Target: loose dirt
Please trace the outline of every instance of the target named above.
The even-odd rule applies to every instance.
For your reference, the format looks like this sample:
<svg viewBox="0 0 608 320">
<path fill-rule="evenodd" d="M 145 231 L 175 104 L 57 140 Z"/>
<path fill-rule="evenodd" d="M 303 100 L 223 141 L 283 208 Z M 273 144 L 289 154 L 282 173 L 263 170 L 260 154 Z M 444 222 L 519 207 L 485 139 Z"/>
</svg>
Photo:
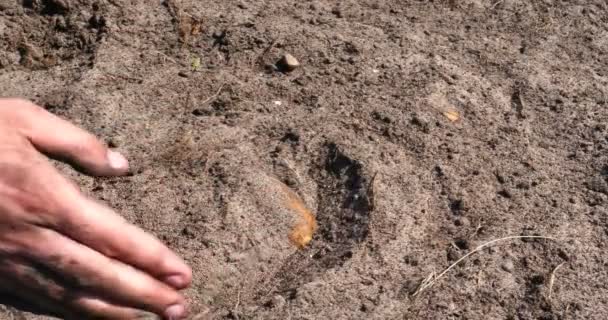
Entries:
<svg viewBox="0 0 608 320">
<path fill-rule="evenodd" d="M 94 180 L 62 167 L 89 194 L 108 203 L 134 223 L 158 236 L 191 263 L 195 273 L 194 286 L 186 292 L 195 314 L 210 305 L 212 319 L 607 319 L 608 313 L 608 5 L 604 0 L 542 1 L 509 0 L 415 1 L 362 0 L 240 1 L 0 0 L 0 95 L 26 97 L 88 129 L 129 156 L 135 168 L 132 177 Z M 278 189 L 269 182 L 276 178 L 291 188 L 317 217 L 318 230 L 304 250 L 284 245 L 289 242 Z M 418 292 L 423 283 L 481 244 L 504 237 L 525 235 L 551 237 L 559 240 L 521 239 L 499 242 L 472 255 L 425 290 Z M 1 319 L 42 319 L 9 307 L 1 307 Z M 284 54 L 292 54 L 301 65 L 291 72 L 275 65 Z"/>
</svg>

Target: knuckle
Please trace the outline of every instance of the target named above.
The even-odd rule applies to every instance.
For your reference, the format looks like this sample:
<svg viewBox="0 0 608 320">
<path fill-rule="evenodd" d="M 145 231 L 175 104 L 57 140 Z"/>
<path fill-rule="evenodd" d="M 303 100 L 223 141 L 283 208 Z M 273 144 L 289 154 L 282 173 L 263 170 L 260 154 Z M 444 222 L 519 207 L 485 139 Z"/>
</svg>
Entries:
<svg viewBox="0 0 608 320">
<path fill-rule="evenodd" d="M 193 273 L 191 268 L 190 267 L 186 267 L 183 271 L 184 282 L 189 285 L 190 284 L 192 283 L 193 277 Z"/>
<path fill-rule="evenodd" d="M 14 246 L 16 250 L 20 252 L 20 255 L 24 255 L 32 257 L 36 257 L 46 252 L 46 246 L 48 245 L 50 238 L 48 232 L 46 232 L 46 229 L 40 229 L 28 228 L 27 232 L 22 232 L 16 233 L 11 242 Z"/>
<path fill-rule="evenodd" d="M 3 230 L 2 235 L 0 238 L 0 257 L 7 259 L 23 257 L 29 257 L 36 256 L 41 251 L 40 247 L 40 243 L 34 240 L 36 232 L 33 227 L 25 223 L 20 223 L 18 224 L 13 224 L 7 228 L 11 230 Z"/>
<path fill-rule="evenodd" d="M 70 139 L 65 141 L 63 155 L 61 155 L 67 159 L 79 159 L 80 162 L 84 162 L 80 165 L 92 165 L 97 163 L 100 158 L 105 160 L 106 150 L 96 137 L 86 132 L 82 132 L 81 134 L 74 136 Z"/>
<path fill-rule="evenodd" d="M 41 162 L 42 160 L 25 151 L 16 149 L 3 154 L 3 158 L 0 162 L 0 171 L 1 179 L 0 184 L 8 186 L 12 191 L 0 194 L 4 198 L 17 206 L 13 208 L 13 211 L 17 210 L 24 214 L 48 212 L 54 212 L 57 204 L 52 195 L 58 184 L 54 184 L 52 188 L 45 186 L 44 180 L 48 179 L 49 173 Z"/>
<path fill-rule="evenodd" d="M 12 126 L 22 130 L 28 129 L 27 128 L 28 121 L 34 117 L 38 117 L 42 116 L 46 113 L 48 113 L 45 109 L 28 100 L 20 98 L 10 98 L 8 99 L 3 99 L 0 103 L 0 116 L 9 122 Z"/>
</svg>

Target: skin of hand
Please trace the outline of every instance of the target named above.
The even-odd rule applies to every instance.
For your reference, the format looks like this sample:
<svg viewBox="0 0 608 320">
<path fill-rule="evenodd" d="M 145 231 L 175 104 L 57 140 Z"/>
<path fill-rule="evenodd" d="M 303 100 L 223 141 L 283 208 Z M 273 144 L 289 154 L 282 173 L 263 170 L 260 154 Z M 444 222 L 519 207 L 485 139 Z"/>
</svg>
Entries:
<svg viewBox="0 0 608 320">
<path fill-rule="evenodd" d="M 109 208 L 83 195 L 78 188 L 55 169 L 46 156 L 67 162 L 85 173 L 96 176 L 120 176 L 128 173 L 128 161 L 120 154 L 107 148 L 91 134 L 25 100 L 0 98 L 0 292 L 9 293 L 50 313 L 66 319 L 140 319 L 145 314 L 155 314 L 165 319 L 184 319 L 187 315 L 186 299 L 178 292 L 191 284 L 192 272 L 185 262 L 153 236 L 132 225 Z"/>
</svg>

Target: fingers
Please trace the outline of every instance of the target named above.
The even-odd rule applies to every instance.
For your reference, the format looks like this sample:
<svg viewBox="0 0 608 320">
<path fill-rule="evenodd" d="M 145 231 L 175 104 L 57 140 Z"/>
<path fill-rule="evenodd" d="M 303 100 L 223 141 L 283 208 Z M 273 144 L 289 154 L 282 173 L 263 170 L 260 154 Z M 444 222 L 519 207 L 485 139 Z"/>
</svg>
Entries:
<svg viewBox="0 0 608 320">
<path fill-rule="evenodd" d="M 10 290 L 9 304 L 19 306 L 21 310 L 72 320 L 80 320 L 85 318 L 121 320 L 142 319 L 158 319 L 153 313 L 122 306 L 109 302 L 97 296 L 88 295 L 79 293 L 78 289 L 70 288 L 58 282 L 23 259 L 14 258 L 4 263 L 0 269 L 4 276 L 0 280 L 0 286 L 5 290 Z"/>
<path fill-rule="evenodd" d="M 73 201 L 68 213 L 64 222 L 57 225 L 60 232 L 108 256 L 143 270 L 177 289 L 183 289 L 190 285 L 192 278 L 191 270 L 184 261 L 152 235 L 131 224 L 107 207 L 93 200 L 82 197 L 77 201 Z"/>
<path fill-rule="evenodd" d="M 3 180 L 11 185 L 18 185 L 20 190 L 19 204 L 7 212 L 15 212 L 20 214 L 20 219 L 25 220 L 32 224 L 52 229 L 105 255 L 147 272 L 153 276 L 177 289 L 183 289 L 191 284 L 192 274 L 186 263 L 155 237 L 128 222 L 109 208 L 82 195 L 78 189 L 49 163 L 44 160 L 21 169 L 2 172 Z M 11 236 L 12 233 L 5 235 L 0 234 L 0 238 Z M 23 179 L 24 176 L 36 177 L 32 179 Z"/>
<path fill-rule="evenodd" d="M 113 318 L 130 317 L 137 308 L 163 315 L 168 319 L 181 319 L 186 311 L 183 297 L 175 290 L 187 287 L 190 283 L 192 276 L 190 268 L 168 248 L 153 236 L 132 225 L 108 208 L 83 196 L 73 184 L 63 177 L 48 162 L 35 159 L 22 165 L 8 161 L 2 178 L 10 188 L 4 190 L 9 200 L 12 214 L 7 218 L 9 222 L 20 221 L 34 228 L 35 232 L 25 228 L 26 236 L 19 235 L 13 228 L 5 238 L 14 240 L 17 248 L 27 248 L 28 258 L 25 265 L 14 267 L 11 272 L 1 274 L 16 274 L 15 284 L 25 284 L 23 292 L 24 298 L 35 299 L 38 294 L 68 301 L 88 313 L 111 314 Z M 1 108 L 8 103 L 0 99 L 0 120 L 9 133 L 18 132 L 24 143 L 30 142 L 30 150 L 41 157 L 32 147 L 54 157 L 67 160 L 86 171 L 95 175 L 119 175 L 127 172 L 128 164 L 125 158 L 109 150 L 92 135 L 28 102 L 12 99 L 9 108 Z M 50 272 L 37 278 L 31 276 L 42 270 Z M 8 138 L 9 144 L 16 142 Z"/>
<path fill-rule="evenodd" d="M 69 162 L 78 169 L 93 175 L 104 176 L 125 175 L 128 171 L 128 161 L 120 154 L 109 149 L 91 134 L 31 103 L 27 101 L 18 99 L 0 100 L 0 104 L 9 105 L 9 108 L 0 108 L 0 114 L 19 130 L 21 134 L 27 137 L 38 150 L 53 157 Z"/>
<path fill-rule="evenodd" d="M 153 319 L 158 319 L 158 317 L 151 313 L 131 308 L 120 306 L 106 301 L 101 298 L 86 296 L 82 296 L 74 299 L 70 304 L 81 313 L 96 319 L 121 320 L 146 319 L 152 320 Z M 82 316 L 77 318 L 67 319 L 70 320 L 81 320 Z"/>
<path fill-rule="evenodd" d="M 0 272 L 2 276 L 0 279 L 0 286 L 5 293 L 4 295 L 7 300 L 2 302 L 16 307 L 25 311 L 57 317 L 62 317 L 75 316 L 64 303 L 57 303 L 62 300 L 67 290 L 51 279 L 45 276 L 33 267 L 27 264 L 21 259 L 14 257 L 0 256 Z"/>
<path fill-rule="evenodd" d="M 98 312 L 124 314 L 131 311 L 116 309 L 116 305 L 152 312 L 170 319 L 183 319 L 186 315 L 186 308 L 184 299 L 176 290 L 144 273 L 105 256 L 52 230 L 41 228 L 29 233 L 29 237 L 21 237 L 19 245 L 25 249 L 23 253 L 28 261 L 35 261 L 40 271 L 47 269 L 47 274 L 59 276 L 58 282 L 87 295 L 82 297 L 73 291 L 68 294 L 51 292 L 51 296 L 61 296 L 65 299 L 71 300 L 82 308 L 88 307 L 87 311 L 94 310 Z M 111 301 L 117 305 L 103 303 L 104 300 Z M 31 280 L 28 283 L 45 283 Z M 103 300 L 94 297 L 103 297 Z"/>
</svg>

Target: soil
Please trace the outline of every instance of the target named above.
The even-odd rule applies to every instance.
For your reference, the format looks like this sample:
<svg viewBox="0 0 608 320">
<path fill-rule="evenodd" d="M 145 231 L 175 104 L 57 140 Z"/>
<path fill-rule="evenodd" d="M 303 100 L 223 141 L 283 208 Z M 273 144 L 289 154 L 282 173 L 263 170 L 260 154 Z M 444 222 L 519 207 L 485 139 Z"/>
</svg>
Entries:
<svg viewBox="0 0 608 320">
<path fill-rule="evenodd" d="M 135 168 L 130 177 L 98 179 L 82 176 L 61 165 L 90 195 L 108 203 L 134 223 L 158 236 L 190 263 L 196 273 L 193 287 L 186 292 L 195 315 L 209 305 L 213 319 L 608 319 L 608 4 L 603 0 L 493 0 L 431 1 L 347 0 L 337 1 L 305 0 L 144 1 L 98 0 L 0 0 L 0 94 L 28 98 L 88 129 L 129 156 Z M 289 246 L 281 197 L 272 176 L 296 192 L 317 217 L 318 230 L 306 249 Z M 506 239 L 478 250 L 439 278 L 432 277 L 485 242 L 512 236 L 540 236 L 554 239 Z M 10 307 L 1 307 L 1 319 L 43 319 Z M 286 53 L 298 59 L 300 67 L 290 72 L 276 63 Z"/>
</svg>

